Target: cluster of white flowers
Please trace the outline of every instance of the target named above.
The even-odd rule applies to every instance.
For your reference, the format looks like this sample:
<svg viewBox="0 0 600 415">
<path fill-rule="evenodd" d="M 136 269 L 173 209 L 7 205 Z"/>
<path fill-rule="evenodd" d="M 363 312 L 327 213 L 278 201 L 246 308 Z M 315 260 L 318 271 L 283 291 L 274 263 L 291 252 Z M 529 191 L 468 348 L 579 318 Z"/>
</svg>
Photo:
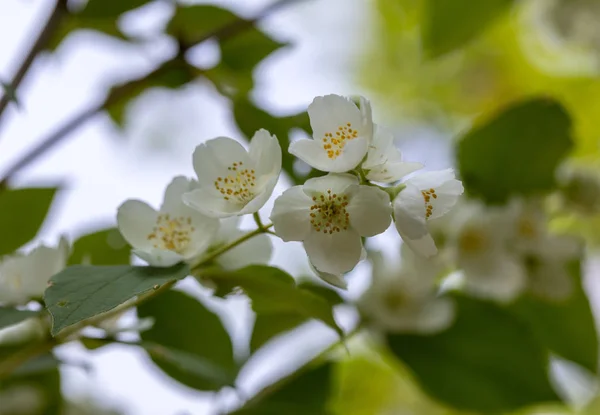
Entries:
<svg viewBox="0 0 600 415">
<path fill-rule="evenodd" d="M 569 264 L 581 256 L 582 247 L 578 241 L 568 236 L 551 234 L 548 229 L 548 221 L 540 201 L 515 200 L 504 207 L 486 207 L 473 203 L 461 207 L 460 212 L 454 217 L 455 225 L 450 244 L 456 264 L 464 276 L 465 288 L 474 294 L 509 302 L 525 291 L 548 300 L 563 300 L 569 297 L 573 289 L 572 276 L 569 271 Z"/>
<path fill-rule="evenodd" d="M 285 241 L 302 241 L 313 268 L 327 281 L 341 287 L 345 285 L 341 276 L 355 267 L 364 256 L 361 238 L 378 235 L 388 228 L 394 216 L 397 229 L 408 245 L 421 255 L 428 257 L 436 254 L 437 250 L 427 228 L 427 221 L 444 215 L 456 202 L 463 189 L 451 170 L 421 173 L 393 187 L 384 187 L 374 183 L 389 185 L 423 167 L 420 163 L 403 162 L 390 133 L 373 123 L 370 102 L 360 97 L 360 106 L 347 98 L 335 94 L 315 98 L 308 110 L 314 137 L 295 141 L 290 145 L 289 152 L 314 168 L 328 173 L 287 190 L 275 200 L 271 218 L 275 234 Z M 196 181 L 181 177 L 176 177 L 166 190 L 163 204 L 158 212 L 142 201 L 128 200 L 119 208 L 117 218 L 119 228 L 137 256 L 155 266 L 170 266 L 181 261 L 195 263 L 241 234 L 232 218 L 248 214 L 257 214 L 272 194 L 281 170 L 282 151 L 276 136 L 261 128 L 252 138 L 248 150 L 236 140 L 226 137 L 218 137 L 199 145 L 193 155 L 193 165 L 198 177 Z M 254 237 L 219 259 L 223 266 L 238 267 L 254 262 L 268 262 L 271 251 L 270 239 L 264 234 L 262 239 Z"/>
</svg>

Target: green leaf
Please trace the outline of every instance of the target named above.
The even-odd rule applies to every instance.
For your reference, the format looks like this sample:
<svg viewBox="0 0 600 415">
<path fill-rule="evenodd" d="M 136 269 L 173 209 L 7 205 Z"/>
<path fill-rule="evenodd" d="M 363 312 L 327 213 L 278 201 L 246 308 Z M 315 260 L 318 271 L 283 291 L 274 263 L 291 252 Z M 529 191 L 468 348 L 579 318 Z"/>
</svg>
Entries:
<svg viewBox="0 0 600 415">
<path fill-rule="evenodd" d="M 179 5 L 166 28 L 166 33 L 182 41 L 187 45 L 193 45 L 204 39 L 208 35 L 218 29 L 239 19 L 240 18 L 230 11 L 222 8 L 210 5 L 195 5 L 185 6 Z"/>
<path fill-rule="evenodd" d="M 45 291 L 44 299 L 46 306 L 52 316 L 52 336 L 56 334 L 66 327 L 110 310 L 118 306 L 133 297 L 158 288 L 164 284 L 185 278 L 189 272 L 189 267 L 183 263 L 169 268 L 159 268 L 136 266 L 71 266 L 50 278 L 50 286 Z"/>
<path fill-rule="evenodd" d="M 70 15 L 63 19 L 60 24 L 46 43 L 45 49 L 49 51 L 55 51 L 62 42 L 74 32 L 82 31 L 84 30 L 98 32 L 111 37 L 121 40 L 127 40 L 127 39 L 118 27 L 117 20 L 113 18 L 103 19 L 82 18 L 77 15 Z"/>
<path fill-rule="evenodd" d="M 332 305 L 321 297 L 308 290 L 297 287 L 293 277 L 278 268 L 260 265 L 253 265 L 234 271 L 221 270 L 203 275 L 215 282 L 219 288 L 218 291 L 230 292 L 235 287 L 241 287 L 252 301 L 252 308 L 258 315 L 265 314 L 293 313 L 308 318 L 314 318 L 323 322 L 335 330 L 343 337 L 343 332 L 336 323 L 333 316 Z"/>
<path fill-rule="evenodd" d="M 152 317 L 155 321 L 152 328 L 141 333 L 142 341 L 157 344 L 152 348 L 146 348 L 153 360 L 165 373 L 185 385 L 200 390 L 217 390 L 223 386 L 232 385 L 238 370 L 234 359 L 232 342 L 218 315 L 207 309 L 201 302 L 182 292 L 176 291 L 169 291 L 138 307 L 139 318 Z"/>
<path fill-rule="evenodd" d="M 142 78 L 130 81 L 112 88 L 110 96 L 107 100 L 108 104 L 106 107 L 107 113 L 118 126 L 123 127 L 125 120 L 126 109 L 129 104 L 147 90 L 155 88 L 177 89 L 194 80 L 196 75 L 196 70 L 185 61 L 177 59 L 168 61 L 149 74 L 142 77 Z"/>
<path fill-rule="evenodd" d="M 530 324 L 530 329 L 537 338 L 553 352 L 586 368 L 594 373 L 598 373 L 598 340 L 594 318 L 588 299 L 581 285 L 580 275 L 577 275 L 574 292 L 568 300 L 561 302 L 544 301 L 530 296 L 523 296 L 508 308 Z"/>
<path fill-rule="evenodd" d="M 149 2 L 151 0 L 88 0 L 88 1 L 84 9 L 76 15 L 87 18 L 100 19 L 115 19 L 124 13 L 142 6 Z"/>
<path fill-rule="evenodd" d="M 0 329 L 16 324 L 28 318 L 34 317 L 40 314 L 40 311 L 23 310 L 19 310 L 14 308 L 6 307 L 0 307 Z"/>
<path fill-rule="evenodd" d="M 473 129 L 458 143 L 458 164 L 465 188 L 470 195 L 480 197 L 490 204 L 505 203 L 509 197 L 517 195 L 533 195 L 549 192 L 555 188 L 555 170 L 574 144 L 571 135 L 571 121 L 565 109 L 556 102 L 545 99 L 533 99 L 516 105 L 506 110 L 484 125 Z"/>
<path fill-rule="evenodd" d="M 45 218 L 53 200 L 57 189 L 55 188 L 25 188 L 21 189 L 6 189 L 0 192 L 0 225 L 0 234 L 4 236 L 0 240 L 0 256 L 12 253 L 35 237 Z"/>
<path fill-rule="evenodd" d="M 491 0 L 481 1 L 459 0 L 426 0 L 426 7 L 427 14 L 424 19 L 423 30 L 423 39 L 425 48 L 433 58 L 461 47 L 479 35 L 496 19 L 509 9 L 514 0 Z"/>
<path fill-rule="evenodd" d="M 130 248 L 119 232 L 116 228 L 110 228 L 85 235 L 76 240 L 73 245 L 72 252 L 68 262 L 69 265 L 83 264 L 98 265 L 116 265 L 129 264 L 130 260 Z"/>
<path fill-rule="evenodd" d="M 255 320 L 250 345 L 250 350 L 253 353 L 272 339 L 277 336 L 294 329 L 307 321 L 307 318 L 302 315 L 295 313 L 277 313 L 275 314 L 258 314 Z"/>
<path fill-rule="evenodd" d="M 303 368 L 277 383 L 266 388 L 246 404 L 242 409 L 235 411 L 231 415 L 321 415 L 333 415 L 328 404 L 333 391 L 334 365 L 330 362 L 315 367 Z"/>
<path fill-rule="evenodd" d="M 434 397 L 458 409 L 490 413 L 497 413 L 514 410 L 528 405 L 559 400 L 547 377 L 548 356 L 527 325 L 507 311 L 495 304 L 473 299 L 457 297 L 457 316 L 454 325 L 444 332 L 434 335 L 388 335 L 390 349 L 412 369 L 423 389 Z"/>
</svg>

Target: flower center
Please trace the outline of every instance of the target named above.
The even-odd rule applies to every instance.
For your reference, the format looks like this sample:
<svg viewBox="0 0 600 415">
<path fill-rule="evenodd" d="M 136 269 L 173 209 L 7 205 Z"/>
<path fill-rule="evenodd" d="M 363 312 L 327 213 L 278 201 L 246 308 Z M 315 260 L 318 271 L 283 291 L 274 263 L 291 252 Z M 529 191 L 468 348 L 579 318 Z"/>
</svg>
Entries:
<svg viewBox="0 0 600 415">
<path fill-rule="evenodd" d="M 242 168 L 243 164 L 240 160 L 239 162 L 235 162 L 227 169 L 232 172 L 232 173 L 225 177 L 217 177 L 214 183 L 215 187 L 223 196 L 226 201 L 232 200 L 245 205 L 254 198 L 254 189 L 256 182 L 255 169 Z"/>
<path fill-rule="evenodd" d="M 326 194 L 321 194 L 312 198 L 315 203 L 310 208 L 311 223 L 314 229 L 318 232 L 322 232 L 326 234 L 331 234 L 343 230 L 347 230 L 349 225 L 349 214 L 346 210 L 346 206 L 348 205 L 347 196 L 343 195 L 338 195 L 334 193 L 329 189 Z"/>
<path fill-rule="evenodd" d="M 521 218 L 518 223 L 518 227 L 517 231 L 520 236 L 526 239 L 533 239 L 537 236 L 537 232 L 536 227 L 532 221 L 527 218 Z"/>
<path fill-rule="evenodd" d="M 382 299 L 383 303 L 387 309 L 393 312 L 397 311 L 401 309 L 406 305 L 407 301 L 407 297 L 401 292 L 397 290 L 393 290 L 385 293 Z"/>
<path fill-rule="evenodd" d="M 487 238 L 484 233 L 477 229 L 467 229 L 462 232 L 459 238 L 459 246 L 462 251 L 469 254 L 478 253 L 484 251 L 487 245 Z"/>
<path fill-rule="evenodd" d="M 431 188 L 429 190 L 425 190 L 421 191 L 422 195 L 424 199 L 426 210 L 426 219 L 427 219 L 432 215 L 433 209 L 433 205 L 431 201 L 431 198 L 436 199 L 438 197 L 435 191 L 435 189 Z"/>
<path fill-rule="evenodd" d="M 148 240 L 153 241 L 154 248 L 165 249 L 180 253 L 187 247 L 191 239 L 191 233 L 196 230 L 192 225 L 191 217 L 185 217 L 181 216 L 176 218 L 171 218 L 169 214 L 164 214 L 157 217 L 156 225 L 151 233 L 147 236 Z"/>
<path fill-rule="evenodd" d="M 352 128 L 351 122 L 344 125 L 339 126 L 335 134 L 327 132 L 322 139 L 323 144 L 323 148 L 327 153 L 328 158 L 335 159 L 340 155 L 348 140 L 351 140 L 358 137 L 358 131 Z"/>
</svg>

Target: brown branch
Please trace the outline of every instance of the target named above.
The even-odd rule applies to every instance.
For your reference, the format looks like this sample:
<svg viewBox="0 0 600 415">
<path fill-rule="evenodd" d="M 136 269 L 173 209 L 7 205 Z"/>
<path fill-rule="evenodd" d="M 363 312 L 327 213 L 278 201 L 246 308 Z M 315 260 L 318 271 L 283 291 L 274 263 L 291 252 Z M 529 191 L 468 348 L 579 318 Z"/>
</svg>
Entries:
<svg viewBox="0 0 600 415">
<path fill-rule="evenodd" d="M 241 18 L 208 33 L 197 41 L 194 45 L 179 45 L 179 52 L 176 57 L 163 63 L 158 69 L 143 77 L 114 88 L 103 102 L 85 110 L 69 121 L 31 150 L 6 170 L 5 174 L 0 180 L 0 191 L 5 188 L 14 175 L 37 159 L 47 151 L 60 143 L 79 127 L 95 115 L 112 105 L 117 103 L 127 96 L 128 92 L 140 86 L 148 79 L 167 69 L 172 65 L 180 63 L 188 47 L 197 45 L 215 37 L 222 41 L 232 38 L 251 27 L 257 22 L 268 16 L 273 12 L 283 7 L 304 0 L 279 0 L 266 7 L 253 18 L 248 20 Z"/>
<path fill-rule="evenodd" d="M 57 0 L 55 5 L 44 27 L 33 44 L 31 46 L 23 61 L 20 65 L 12 79 L 7 84 L 8 91 L 5 91 L 3 95 L 0 99 L 0 120 L 9 102 L 13 100 L 17 89 L 31 66 L 36 57 L 46 46 L 57 28 L 63 16 L 67 11 L 67 0 Z"/>
</svg>

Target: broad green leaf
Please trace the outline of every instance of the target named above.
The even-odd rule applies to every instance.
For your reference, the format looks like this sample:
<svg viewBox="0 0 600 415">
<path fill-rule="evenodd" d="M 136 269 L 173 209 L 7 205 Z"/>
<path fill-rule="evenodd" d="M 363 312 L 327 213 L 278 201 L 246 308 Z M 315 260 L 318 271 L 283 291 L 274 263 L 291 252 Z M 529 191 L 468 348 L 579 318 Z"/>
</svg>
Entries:
<svg viewBox="0 0 600 415">
<path fill-rule="evenodd" d="M 333 415 L 328 404 L 333 391 L 334 364 L 330 362 L 319 365 L 301 369 L 284 379 L 266 388 L 246 404 L 242 409 L 232 412 L 230 415 Z"/>
<path fill-rule="evenodd" d="M 310 291 L 315 294 L 325 299 L 332 306 L 344 303 L 344 299 L 340 295 L 339 293 L 332 289 L 324 285 L 315 283 L 307 280 L 298 282 L 297 286 L 302 289 Z"/>
<path fill-rule="evenodd" d="M 168 291 L 138 307 L 138 314 L 140 318 L 151 317 L 156 321 L 152 328 L 141 333 L 142 340 L 157 345 L 148 351 L 154 362 L 166 373 L 183 384 L 199 390 L 217 390 L 223 386 L 233 385 L 237 370 L 231 340 L 218 315 L 207 309 L 201 302 L 182 292 L 176 291 Z"/>
<path fill-rule="evenodd" d="M 52 316 L 52 336 L 57 334 L 66 327 L 110 310 L 116 307 L 135 296 L 157 289 L 164 284 L 185 278 L 189 272 L 189 267 L 183 263 L 169 268 L 158 268 L 138 266 L 71 266 L 51 277 L 49 286 L 45 292 L 44 298 L 46 306 Z"/>
<path fill-rule="evenodd" d="M 0 307 L 0 329 L 16 324 L 31 317 L 35 317 L 41 313 L 39 311 L 23 310 L 19 310 L 14 308 L 6 307 Z"/>
<path fill-rule="evenodd" d="M 88 1 L 84 9 L 77 13 L 78 16 L 96 19 L 115 19 L 124 13 L 142 6 L 151 1 L 152 0 L 88 0 Z"/>
<path fill-rule="evenodd" d="M 545 301 L 531 296 L 524 296 L 510 306 L 510 310 L 529 323 L 531 332 L 537 336 L 541 343 L 545 345 L 553 352 L 586 368 L 594 373 L 598 373 L 598 338 L 594 319 L 588 298 L 581 285 L 580 275 L 577 275 L 574 292 L 568 300 L 560 302 Z"/>
<path fill-rule="evenodd" d="M 6 189 L 0 192 L 0 225 L 0 234 L 4 236 L 0 240 L 0 256 L 12 253 L 35 237 L 39 229 L 43 223 L 56 193 L 57 188 L 24 188 L 20 189 Z"/>
<path fill-rule="evenodd" d="M 125 115 L 126 109 L 130 102 L 134 100 L 147 90 L 154 88 L 158 88 L 177 89 L 193 80 L 196 75 L 196 70 L 183 60 L 172 60 L 165 63 L 149 74 L 135 80 L 113 87 L 110 94 L 106 108 L 108 114 L 118 126 L 122 127 L 125 122 Z"/>
<path fill-rule="evenodd" d="M 72 252 L 68 262 L 69 265 L 83 264 L 90 265 L 118 265 L 129 264 L 130 260 L 130 248 L 119 232 L 116 228 L 110 228 L 85 235 L 76 240 L 73 245 Z"/>
<path fill-rule="evenodd" d="M 252 335 L 250 343 L 250 349 L 252 353 L 254 352 L 275 337 L 296 328 L 307 321 L 307 318 L 297 313 L 281 313 L 259 314 L 257 315 L 254 323 Z"/>
<path fill-rule="evenodd" d="M 464 297 L 457 297 L 457 320 L 447 331 L 434 335 L 388 335 L 388 342 L 392 352 L 409 366 L 425 391 L 437 399 L 458 409 L 492 413 L 515 410 L 528 405 L 559 400 L 548 380 L 548 354 L 531 332 L 528 326 L 498 305 Z"/>
<path fill-rule="evenodd" d="M 502 15 L 513 4 L 514 0 L 489 0 L 481 1 L 459 0 L 427 0 L 425 21 L 422 26 L 424 46 L 431 56 L 435 57 L 446 53 L 463 46 L 484 31 L 494 20 Z"/>
<path fill-rule="evenodd" d="M 117 20 L 113 18 L 102 19 L 84 18 L 77 15 L 70 15 L 63 19 L 58 27 L 53 33 L 46 43 L 45 49 L 51 51 L 55 51 L 62 42 L 74 32 L 83 31 L 89 31 L 98 32 L 116 39 L 123 40 L 128 40 L 120 30 L 117 23 Z"/>
<path fill-rule="evenodd" d="M 553 190 L 555 186 L 555 170 L 574 144 L 571 135 L 571 121 L 565 109 L 555 102 L 547 99 L 533 99 L 516 105 L 506 110 L 484 125 L 475 128 L 464 136 L 458 145 L 458 162 L 461 176 L 466 190 L 470 195 L 483 198 L 488 203 L 505 203 L 510 196 L 540 194 Z"/>
<path fill-rule="evenodd" d="M 192 5 L 186 6 L 180 5 L 167 25 L 166 32 L 187 45 L 194 45 L 216 30 L 239 19 L 237 16 L 230 11 L 222 8 L 210 5 Z"/>
<path fill-rule="evenodd" d="M 217 271 L 203 276 L 213 280 L 219 287 L 218 291 L 230 292 L 234 287 L 240 287 L 252 301 L 252 308 L 258 314 L 296 313 L 307 318 L 314 318 L 323 322 L 335 330 L 343 337 L 343 332 L 336 323 L 333 316 L 332 307 L 326 300 L 310 291 L 297 287 L 293 278 L 288 274 L 278 268 L 259 265 L 253 265 L 234 271 Z"/>
</svg>

